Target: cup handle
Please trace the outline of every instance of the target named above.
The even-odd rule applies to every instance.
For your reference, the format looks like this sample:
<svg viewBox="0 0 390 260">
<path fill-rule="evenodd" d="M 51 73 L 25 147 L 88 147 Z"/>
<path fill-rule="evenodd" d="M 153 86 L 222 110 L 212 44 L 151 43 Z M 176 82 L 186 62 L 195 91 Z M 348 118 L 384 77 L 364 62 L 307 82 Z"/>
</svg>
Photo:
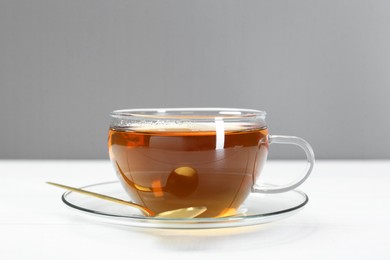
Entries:
<svg viewBox="0 0 390 260">
<path fill-rule="evenodd" d="M 309 143 L 303 139 L 298 137 L 293 136 L 273 135 L 268 135 L 269 144 L 289 144 L 296 145 L 303 149 L 306 154 L 308 164 L 307 165 L 305 173 L 297 180 L 283 186 L 267 187 L 262 186 L 255 184 L 252 188 L 252 192 L 261 193 L 279 193 L 288 191 L 294 189 L 302 184 L 309 176 L 313 169 L 315 160 L 314 153 Z"/>
</svg>

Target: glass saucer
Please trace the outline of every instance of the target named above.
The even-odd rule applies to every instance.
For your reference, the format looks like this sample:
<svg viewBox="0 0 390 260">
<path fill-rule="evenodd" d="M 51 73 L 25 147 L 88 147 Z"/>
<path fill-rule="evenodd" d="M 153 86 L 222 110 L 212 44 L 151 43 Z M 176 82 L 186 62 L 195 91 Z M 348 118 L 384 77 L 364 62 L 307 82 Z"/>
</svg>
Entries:
<svg viewBox="0 0 390 260">
<path fill-rule="evenodd" d="M 70 191 L 66 192 L 62 195 L 62 200 L 68 207 L 95 219 L 104 222 L 135 227 L 169 229 L 200 229 L 221 228 L 251 226 L 276 221 L 291 216 L 303 208 L 308 203 L 308 197 L 304 192 L 296 190 L 275 194 L 263 194 L 251 193 L 238 211 L 238 214 L 233 216 L 220 218 L 195 218 L 191 219 L 185 218 L 163 218 L 147 217 L 143 216 L 139 210 L 131 207 L 103 200 L 74 192 Z M 80 188 L 118 198 L 125 200 L 129 199 L 119 182 L 113 181 L 89 185 Z"/>
</svg>

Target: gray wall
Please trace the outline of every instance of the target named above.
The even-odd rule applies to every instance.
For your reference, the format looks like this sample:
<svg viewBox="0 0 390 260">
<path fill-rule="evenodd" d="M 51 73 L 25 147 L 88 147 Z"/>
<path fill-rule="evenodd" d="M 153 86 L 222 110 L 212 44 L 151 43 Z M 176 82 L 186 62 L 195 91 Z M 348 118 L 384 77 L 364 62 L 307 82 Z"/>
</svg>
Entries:
<svg viewBox="0 0 390 260">
<path fill-rule="evenodd" d="M 120 108 L 206 106 L 240 107 L 267 110 L 268 123 L 273 134 L 299 135 L 311 143 L 319 159 L 390 159 L 390 116 L 390 1 L 300 0 L 261 1 L 257 0 L 66 0 L 0 0 L 0 159 L 46 158 L 75 159 L 108 159 L 106 145 L 109 111 Z M 271 158 L 299 158 L 302 154 L 275 146 Z"/>
</svg>

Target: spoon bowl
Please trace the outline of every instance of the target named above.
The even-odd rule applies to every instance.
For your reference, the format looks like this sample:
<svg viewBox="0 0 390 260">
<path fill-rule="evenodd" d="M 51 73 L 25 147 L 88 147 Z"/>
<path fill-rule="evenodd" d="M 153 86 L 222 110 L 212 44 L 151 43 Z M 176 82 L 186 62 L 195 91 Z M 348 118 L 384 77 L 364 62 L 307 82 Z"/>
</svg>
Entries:
<svg viewBox="0 0 390 260">
<path fill-rule="evenodd" d="M 48 184 L 68 190 L 86 195 L 113 202 L 137 208 L 146 216 L 150 217 L 167 218 L 194 218 L 198 216 L 208 209 L 205 207 L 193 207 L 183 208 L 162 212 L 157 214 L 148 208 L 138 204 L 102 194 L 97 193 L 69 186 L 52 182 L 45 182 Z"/>
</svg>

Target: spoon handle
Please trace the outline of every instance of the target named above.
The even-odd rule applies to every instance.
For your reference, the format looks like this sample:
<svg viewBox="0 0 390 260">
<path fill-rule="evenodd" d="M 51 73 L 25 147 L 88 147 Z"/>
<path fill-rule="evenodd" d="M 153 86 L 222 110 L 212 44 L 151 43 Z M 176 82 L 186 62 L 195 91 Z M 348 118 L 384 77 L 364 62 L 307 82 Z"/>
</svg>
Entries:
<svg viewBox="0 0 390 260">
<path fill-rule="evenodd" d="M 50 182 L 45 182 L 48 184 L 79 193 L 92 196 L 95 197 L 105 200 L 118 203 L 125 205 L 134 207 L 140 210 L 147 216 L 154 216 L 155 214 L 153 211 L 138 204 L 116 198 L 101 194 L 81 189 L 56 183 Z"/>
</svg>

